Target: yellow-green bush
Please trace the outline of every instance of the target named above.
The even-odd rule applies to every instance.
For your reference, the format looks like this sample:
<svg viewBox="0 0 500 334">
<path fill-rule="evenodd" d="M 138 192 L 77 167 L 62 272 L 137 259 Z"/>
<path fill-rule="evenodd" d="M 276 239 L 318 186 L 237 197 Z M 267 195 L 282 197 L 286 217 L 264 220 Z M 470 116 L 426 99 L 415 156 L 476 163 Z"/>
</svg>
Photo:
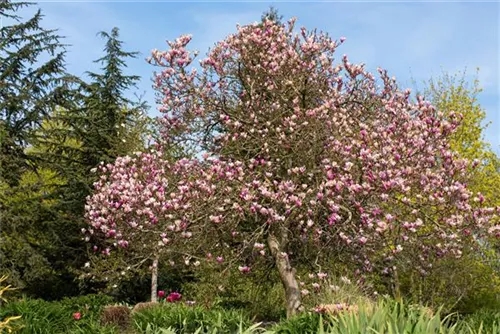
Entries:
<svg viewBox="0 0 500 334">
<path fill-rule="evenodd" d="M 427 276 L 423 276 L 413 273 L 409 273 L 400 275 L 401 282 L 400 282 L 403 295 L 417 303 L 434 307 L 443 306 L 445 312 L 450 312 L 455 311 L 461 313 L 468 314 L 473 313 L 481 309 L 491 309 L 496 310 L 500 309 L 500 276 L 495 270 L 486 264 L 470 256 L 466 256 L 460 259 L 448 259 L 434 262 L 434 267 Z"/>
</svg>

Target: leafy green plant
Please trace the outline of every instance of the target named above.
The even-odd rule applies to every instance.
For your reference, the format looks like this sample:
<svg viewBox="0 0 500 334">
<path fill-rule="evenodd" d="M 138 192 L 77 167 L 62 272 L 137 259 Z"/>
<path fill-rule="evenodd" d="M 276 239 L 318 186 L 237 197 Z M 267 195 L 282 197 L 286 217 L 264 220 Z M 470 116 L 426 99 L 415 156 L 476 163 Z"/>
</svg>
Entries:
<svg viewBox="0 0 500 334">
<path fill-rule="evenodd" d="M 320 314 L 316 313 L 307 312 L 283 321 L 279 323 L 271 329 L 268 333 L 283 334 L 316 334 L 318 330 L 324 319 Z"/>
<path fill-rule="evenodd" d="M 174 304 L 160 303 L 159 305 L 137 312 L 133 315 L 136 329 L 141 332 L 146 330 L 148 325 L 157 328 L 171 328 L 177 331 L 177 333 L 193 333 L 200 329 L 202 333 L 210 332 L 225 333 L 231 333 L 238 332 L 239 329 L 248 328 L 252 326 L 251 321 L 240 312 L 234 310 L 214 309 L 208 310 L 199 306 L 189 306 Z"/>
<path fill-rule="evenodd" d="M 68 298 L 55 302 L 50 302 L 41 300 L 25 299 L 7 304 L 1 309 L 0 314 L 1 318 L 17 315 L 23 315 L 19 322 L 23 327 L 17 333 L 45 333 L 49 334 L 64 333 L 113 333 L 114 329 L 109 326 L 99 326 L 99 320 L 101 309 L 113 300 L 109 297 L 100 295 L 89 295 L 87 296 Z M 77 320 L 73 315 L 77 312 L 82 316 Z"/>
<path fill-rule="evenodd" d="M 256 269 L 252 278 L 244 277 L 239 273 L 235 275 L 229 274 L 224 275 L 212 269 L 209 275 L 205 273 L 197 277 L 196 281 L 187 283 L 183 285 L 183 290 L 187 299 L 196 300 L 197 304 L 209 307 L 213 307 L 227 309 L 236 309 L 240 310 L 246 314 L 251 315 L 252 319 L 259 321 L 277 321 L 286 314 L 283 307 L 284 299 L 284 295 L 282 286 L 277 277 L 274 277 L 274 273 L 266 273 L 261 270 Z M 266 280 L 266 284 L 261 283 Z"/>
<path fill-rule="evenodd" d="M 387 299 L 378 301 L 374 308 L 372 304 L 360 305 L 356 312 L 340 312 L 335 315 L 329 314 L 306 313 L 290 319 L 277 325 L 267 332 L 276 334 L 281 333 L 291 334 L 298 333 L 361 334 L 366 333 L 383 334 L 387 333 L 416 334 L 456 334 L 460 333 L 473 334 L 498 333 L 500 314 L 487 312 L 457 321 L 456 315 L 452 314 L 442 317 L 441 310 L 433 311 L 426 307 L 415 305 L 407 305 L 402 302 L 395 302 Z"/>
<path fill-rule="evenodd" d="M 406 333 L 411 334 L 450 333 L 454 333 L 454 326 L 449 326 L 449 318 L 441 318 L 440 311 L 434 312 L 427 308 L 419 306 L 406 305 L 402 302 L 395 303 L 395 302 L 384 300 L 378 303 L 375 308 L 366 308 L 361 306 L 356 313 L 352 312 L 340 313 L 334 320 L 328 328 L 328 332 L 333 334 L 348 333 Z"/>
<path fill-rule="evenodd" d="M 166 328 L 161 328 L 157 326 L 151 324 L 147 324 L 147 325 L 144 331 L 145 334 L 176 334 L 176 331 L 170 327 Z"/>
<path fill-rule="evenodd" d="M 0 332 L 6 332 L 10 333 L 20 328 L 16 324 L 17 320 L 18 320 L 22 317 L 18 315 L 17 316 L 10 316 L 3 318 L 2 316 L 0 319 Z M 8 276 L 4 275 L 0 278 L 0 306 L 9 301 L 5 296 L 6 293 L 16 289 L 9 285 L 2 285 L 7 279 Z"/>
<path fill-rule="evenodd" d="M 481 334 L 492 333 L 500 333 L 500 312 L 496 311 L 488 310 L 480 310 L 472 314 L 466 316 L 460 320 L 458 326 L 462 333 L 468 333 Z"/>
<path fill-rule="evenodd" d="M 500 277 L 493 267 L 486 264 L 476 254 L 465 254 L 461 259 L 442 259 L 434 261 L 432 270 L 426 276 L 410 271 L 401 273 L 400 280 L 402 294 L 416 303 L 437 307 L 442 306 L 444 312 L 457 312 L 463 314 L 469 314 L 483 308 L 495 310 L 500 309 Z"/>
</svg>

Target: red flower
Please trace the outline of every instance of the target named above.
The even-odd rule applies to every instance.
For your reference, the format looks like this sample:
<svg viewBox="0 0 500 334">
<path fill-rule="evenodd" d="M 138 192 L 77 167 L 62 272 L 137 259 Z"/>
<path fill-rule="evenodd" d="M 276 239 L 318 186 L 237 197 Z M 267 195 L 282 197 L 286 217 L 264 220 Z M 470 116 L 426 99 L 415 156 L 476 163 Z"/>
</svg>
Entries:
<svg viewBox="0 0 500 334">
<path fill-rule="evenodd" d="M 158 296 L 160 299 L 165 297 L 165 293 L 166 295 L 165 291 L 161 290 L 158 291 Z"/>
<path fill-rule="evenodd" d="M 77 312 L 73 313 L 73 319 L 76 320 L 80 320 L 81 318 L 81 314 L 80 312 Z"/>
<path fill-rule="evenodd" d="M 182 296 L 181 294 L 176 292 L 172 292 L 167 296 L 166 301 L 171 303 L 174 302 L 181 300 Z"/>
</svg>

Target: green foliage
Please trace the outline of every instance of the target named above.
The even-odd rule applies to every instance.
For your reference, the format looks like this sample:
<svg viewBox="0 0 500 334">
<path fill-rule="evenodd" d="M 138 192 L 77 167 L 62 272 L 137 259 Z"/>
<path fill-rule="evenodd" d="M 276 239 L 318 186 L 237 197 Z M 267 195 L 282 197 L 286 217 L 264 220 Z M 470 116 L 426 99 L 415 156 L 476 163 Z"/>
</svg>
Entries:
<svg viewBox="0 0 500 334">
<path fill-rule="evenodd" d="M 428 275 L 423 276 L 415 275 L 400 275 L 401 279 L 401 289 L 403 294 L 418 303 L 435 307 L 442 306 L 445 312 L 457 312 L 463 314 L 469 314 L 481 309 L 490 309 L 494 310 L 500 308 L 500 278 L 498 274 L 492 267 L 485 264 L 474 256 L 468 254 L 459 259 L 450 259 L 437 261 L 433 264 L 433 268 Z"/>
<path fill-rule="evenodd" d="M 0 255 L 2 259 L 0 271 L 9 275 L 9 282 L 28 292 L 40 292 L 50 298 L 55 289 L 44 289 L 43 282 L 49 283 L 47 287 L 57 286 L 60 293 L 72 294 L 60 278 L 68 273 L 63 269 L 58 276 L 54 274 L 60 267 L 56 260 L 67 256 L 67 249 L 71 244 L 61 247 L 62 252 L 58 254 L 57 245 L 63 244 L 61 239 L 53 237 L 61 232 L 53 223 L 60 216 L 54 206 L 54 188 L 61 186 L 61 179 L 54 175 L 53 170 L 44 166 L 42 160 L 31 148 L 38 144 L 38 134 L 43 122 L 57 106 L 65 104 L 64 98 L 69 93 L 68 86 L 70 78 L 65 72 L 64 54 L 65 50 L 55 30 L 47 30 L 41 27 L 43 17 L 40 11 L 26 21 L 18 15 L 19 10 L 31 4 L 22 2 L 2 1 L 0 5 L 0 16 L 5 23 L 0 29 L 0 200 L 2 223 Z"/>
<path fill-rule="evenodd" d="M 21 314 L 20 324 L 23 326 L 18 333 L 45 333 L 49 334 L 56 333 L 113 333 L 112 328 L 108 327 L 101 328 L 98 326 L 101 309 L 107 304 L 111 303 L 112 299 L 106 296 L 100 295 L 90 295 L 86 296 L 69 298 L 64 299 L 58 302 L 49 302 L 41 300 L 26 299 L 8 304 L 0 310 L 0 315 L 2 318 L 17 314 Z M 81 320 L 75 320 L 72 315 L 76 312 L 81 312 Z"/>
<path fill-rule="evenodd" d="M 492 310 L 484 310 L 478 311 L 467 316 L 462 319 L 458 324 L 458 328 L 460 329 L 459 333 L 474 333 L 475 329 L 477 334 L 482 333 L 484 334 L 489 333 L 500 333 L 500 312 Z M 482 332 L 478 332 L 481 327 Z"/>
<path fill-rule="evenodd" d="M 0 194 L 3 203 L 2 214 L 2 241 L 0 249 L 0 254 L 3 260 L 1 266 L 3 272 L 10 275 L 9 281 L 26 292 L 49 298 L 53 298 L 59 294 L 64 293 L 71 294 L 71 288 L 67 287 L 61 277 L 66 271 L 64 267 L 56 258 L 62 259 L 67 256 L 66 251 L 71 246 L 64 233 L 69 231 L 68 221 L 62 219 L 56 207 L 58 200 L 55 195 L 56 190 L 65 184 L 64 180 L 56 175 L 54 171 L 44 168 L 39 168 L 36 172 L 27 170 L 20 176 L 19 183 L 16 187 L 10 187 L 5 183 L 0 183 Z"/>
<path fill-rule="evenodd" d="M 135 325 L 137 330 L 142 332 L 146 330 L 148 326 L 155 328 L 170 328 L 176 330 L 177 333 L 193 333 L 198 331 L 198 333 L 235 333 L 241 328 L 247 328 L 251 326 L 251 321 L 242 313 L 237 311 L 213 308 L 208 310 L 199 306 L 188 306 L 173 304 L 162 303 L 157 306 L 143 310 L 134 314 Z"/>
<path fill-rule="evenodd" d="M 279 14 L 278 10 L 275 7 L 271 6 L 270 6 L 268 10 L 263 13 L 261 17 L 261 21 L 263 22 L 266 20 L 270 20 L 275 22 L 279 24 L 282 24 L 283 16 Z"/>
<path fill-rule="evenodd" d="M 453 333 L 455 327 L 449 325 L 449 318 L 445 317 L 441 317 L 440 312 L 433 313 L 430 309 L 419 306 L 406 305 L 402 303 L 397 303 L 385 301 L 381 301 L 374 307 L 365 308 L 361 306 L 357 312 L 345 312 L 341 313 L 334 319 L 328 330 L 331 333 L 364 333 L 368 332 L 379 333 L 442 333 Z"/>
<path fill-rule="evenodd" d="M 201 306 L 188 306 L 181 304 L 160 303 L 156 306 L 133 313 L 134 326 L 125 333 L 151 333 L 159 334 L 182 333 L 280 333 L 299 334 L 315 333 L 362 334 L 367 333 L 444 334 L 465 333 L 476 334 L 497 333 L 500 328 L 500 313 L 492 311 L 483 311 L 463 317 L 459 317 L 453 314 L 444 317 L 440 311 L 434 311 L 425 307 L 384 299 L 374 303 L 358 304 L 357 310 L 339 312 L 335 315 L 306 312 L 277 324 L 267 330 L 262 329 L 262 323 L 254 323 L 242 312 L 218 307 L 209 309 Z M 111 326 L 103 326 L 99 323 L 104 306 L 114 303 L 110 297 L 101 295 L 88 295 L 83 297 L 68 298 L 55 302 L 28 299 L 5 304 L 0 311 L 1 318 L 22 314 L 18 324 L 24 326 L 15 333 L 111 333 L 124 333 Z M 73 317 L 74 312 L 81 312 L 81 319 L 76 321 Z"/>
<path fill-rule="evenodd" d="M 22 8 L 30 4 L 25 2 L 1 1 L 0 6 L 0 19 L 9 20 L 13 24 L 4 24 L 0 29 L 0 163 L 0 170 L 3 181 L 12 186 L 17 185 L 23 171 L 33 167 L 34 159 L 25 152 L 25 148 L 34 142 L 34 133 L 40 125 L 44 117 L 52 111 L 64 93 L 65 85 L 63 84 L 66 79 L 64 58 L 65 50 L 56 31 L 43 29 L 40 24 L 43 17 L 39 9 L 33 17 L 24 22 L 16 13 Z"/>
<path fill-rule="evenodd" d="M 279 323 L 270 330 L 271 333 L 282 334 L 314 334 L 318 333 L 318 329 L 323 322 L 323 318 L 320 314 L 307 312 L 308 313 L 302 313 L 296 316 Z"/>
<path fill-rule="evenodd" d="M 250 315 L 258 321 L 263 321 L 278 320 L 285 314 L 284 306 L 284 295 L 283 288 L 275 272 L 271 270 L 256 270 L 250 275 L 242 276 L 241 273 L 221 272 L 208 269 L 201 270 L 202 274 L 198 276 L 191 282 L 184 283 L 182 287 L 183 294 L 187 299 L 196 300 L 198 304 L 208 307 L 216 307 L 234 309 L 240 310 Z"/>
<path fill-rule="evenodd" d="M 463 118 L 461 124 L 455 132 L 450 143 L 451 147 L 463 157 L 472 160 L 476 159 L 480 161 L 478 168 L 471 171 L 471 181 L 468 186 L 473 192 L 481 192 L 493 205 L 499 205 L 498 189 L 500 189 L 500 160 L 491 149 L 490 145 L 484 140 L 484 131 L 488 125 L 485 121 L 486 111 L 478 104 L 478 96 L 482 90 L 477 79 L 470 84 L 465 80 L 465 71 L 461 74 L 451 75 L 446 73 L 437 79 L 431 79 L 424 91 L 425 96 L 441 111 L 450 116 L 452 112 L 461 114 Z"/>
<path fill-rule="evenodd" d="M 119 30 L 115 26 L 110 33 L 100 31 L 99 35 L 106 40 L 104 50 L 104 56 L 94 62 L 102 64 L 101 73 L 87 72 L 91 79 L 90 84 L 85 85 L 86 93 L 83 99 L 84 104 L 83 108 L 84 116 L 78 127 L 86 132 L 86 136 L 82 137 L 86 163 L 91 169 L 102 161 L 111 162 L 118 156 L 125 155 L 137 148 L 133 146 L 141 142 L 141 132 L 137 133 L 139 120 L 144 116 L 147 106 L 142 103 L 136 103 L 125 97 L 125 93 L 130 89 L 135 87 L 140 77 L 135 75 L 125 75 L 124 70 L 127 58 L 137 58 L 138 52 L 127 52 L 123 50 L 123 42 L 119 40 Z M 131 142 L 124 146 L 128 138 Z M 123 135 L 128 133 L 130 139 Z M 143 143 L 139 148 L 145 147 Z"/>
<path fill-rule="evenodd" d="M 0 181 L 0 203 L 2 210 L 2 225 L 0 255 L 3 259 L 0 270 L 9 276 L 9 281 L 31 296 L 52 299 L 79 294 L 79 287 L 75 279 L 87 258 L 81 232 L 85 199 L 91 191 L 95 176 L 89 172 L 101 161 L 110 162 L 117 156 L 144 149 L 147 137 L 153 126 L 146 114 L 146 105 L 125 98 L 128 88 L 132 88 L 139 77 L 124 75 L 123 70 L 129 57 L 136 57 L 136 52 L 124 52 L 116 27 L 110 34 L 100 33 L 106 40 L 105 55 L 96 61 L 103 65 L 101 73 L 90 73 L 91 83 L 64 74 L 64 51 L 55 32 L 43 30 L 40 26 L 42 16 L 39 11 L 30 21 L 1 28 L 0 75 L 4 84 L 0 84 L 0 124 L 1 144 L 0 170 L 2 177 Z M 18 23 L 21 19 L 12 13 L 28 4 L 0 2 L 0 14 Z M 37 68 L 40 57 L 52 59 Z"/>
<path fill-rule="evenodd" d="M 341 312 L 335 316 L 327 314 L 305 313 L 276 325 L 270 332 L 275 333 L 324 333 L 337 334 L 389 333 L 422 334 L 485 333 L 495 333 L 498 328 L 498 313 L 494 315 L 490 313 L 478 315 L 477 318 L 472 318 L 456 321 L 456 315 L 442 316 L 439 310 L 435 312 L 427 308 L 420 306 L 409 305 L 388 300 L 381 300 L 375 305 L 361 305 L 357 311 Z"/>
</svg>

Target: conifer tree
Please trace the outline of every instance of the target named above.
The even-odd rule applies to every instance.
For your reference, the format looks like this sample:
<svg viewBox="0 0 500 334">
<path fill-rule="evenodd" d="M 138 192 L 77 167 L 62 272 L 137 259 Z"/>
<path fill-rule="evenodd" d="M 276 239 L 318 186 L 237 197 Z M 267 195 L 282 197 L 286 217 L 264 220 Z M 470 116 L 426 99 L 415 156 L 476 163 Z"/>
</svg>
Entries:
<svg viewBox="0 0 500 334">
<path fill-rule="evenodd" d="M 2 180 L 10 185 L 17 185 L 23 170 L 33 165 L 33 157 L 27 155 L 25 150 L 34 140 L 33 135 L 45 116 L 49 114 L 63 94 L 62 89 L 58 88 L 65 78 L 64 46 L 60 41 L 60 37 L 55 30 L 47 30 L 39 26 L 43 16 L 39 9 L 28 21 L 22 21 L 16 12 L 30 3 L 24 2 L 1 1 L 0 6 L 0 18 L 14 22 L 0 28 L 0 131 L 1 153 L 0 164 Z"/>
</svg>

